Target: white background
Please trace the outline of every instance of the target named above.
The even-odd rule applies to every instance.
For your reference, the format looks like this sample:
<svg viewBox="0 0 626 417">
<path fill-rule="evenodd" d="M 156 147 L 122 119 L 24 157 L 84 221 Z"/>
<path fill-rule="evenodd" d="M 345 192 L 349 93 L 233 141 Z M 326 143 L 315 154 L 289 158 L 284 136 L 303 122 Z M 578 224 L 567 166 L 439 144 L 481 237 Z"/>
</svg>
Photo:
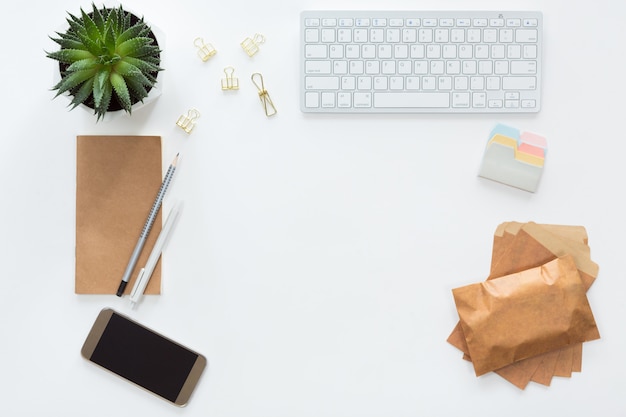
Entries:
<svg viewBox="0 0 626 417">
<path fill-rule="evenodd" d="M 98 123 L 90 113 L 79 108 L 68 113 L 66 98 L 52 100 L 55 63 L 43 53 L 56 47 L 47 37 L 63 26 L 66 12 L 90 7 L 89 1 L 37 1 L 4 3 L 2 34 L 2 187 L 0 257 L 0 416 L 316 416 L 544 416 L 626 416 L 625 242 L 626 214 L 623 123 L 626 98 L 624 52 L 626 5 L 616 0 L 576 1 L 276 1 L 167 1 L 127 0 L 123 6 L 142 15 L 165 34 L 161 98 L 132 115 Z M 299 111 L 299 11 L 313 9 L 507 9 L 540 10 L 544 12 L 543 109 L 537 115 L 305 115 Z M 451 288 L 483 280 L 489 271 L 493 232 L 499 223 L 512 220 L 585 226 L 600 275 L 588 294 L 602 338 L 584 345 L 583 373 L 555 379 L 549 389 L 533 383 L 523 392 L 494 374 L 476 378 L 471 367 L 445 340 L 457 321 Z M 164 170 L 177 151 L 183 156 L 164 205 L 167 211 L 175 199 L 184 201 L 184 209 L 165 253 L 162 295 L 148 297 L 137 311 L 130 311 L 127 298 L 74 295 L 75 191 L 76 134 L 162 135 Z M 205 354 L 210 364 L 188 406 L 180 410 L 81 359 L 79 350 L 97 313 L 108 305 Z M 476 177 L 488 134 L 497 122 L 546 135 L 550 147 L 540 189 L 533 194 Z M 261 71 L 279 115 L 266 119 L 249 76 Z M 242 85 L 239 92 L 223 93 L 219 85 L 224 66 L 233 65 Z M 194 106 L 203 114 L 190 136 L 174 125 L 178 117 Z M 268 38 L 257 56 L 248 59 L 238 44 L 258 31 Z M 218 48 L 218 54 L 206 64 L 197 58 L 193 41 L 198 35 Z"/>
</svg>

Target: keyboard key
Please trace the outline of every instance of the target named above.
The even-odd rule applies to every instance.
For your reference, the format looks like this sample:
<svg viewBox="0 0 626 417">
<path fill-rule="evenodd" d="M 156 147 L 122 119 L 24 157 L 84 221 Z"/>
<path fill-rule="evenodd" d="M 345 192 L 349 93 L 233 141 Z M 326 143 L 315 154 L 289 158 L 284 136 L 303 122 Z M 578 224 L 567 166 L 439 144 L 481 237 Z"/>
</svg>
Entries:
<svg viewBox="0 0 626 417">
<path fill-rule="evenodd" d="M 519 29 L 515 31 L 515 41 L 518 43 L 525 43 L 536 42 L 537 40 L 537 30 L 531 29 Z"/>
<path fill-rule="evenodd" d="M 520 104 L 518 100 L 505 100 L 505 108 L 518 108 Z"/>
<path fill-rule="evenodd" d="M 309 27 L 313 27 L 321 25 L 320 24 L 320 19 L 314 18 L 307 18 L 309 19 L 305 19 L 305 26 Z"/>
<path fill-rule="evenodd" d="M 308 108 L 318 108 L 320 103 L 319 98 L 319 93 L 315 92 L 307 92 L 305 96 L 305 101 L 306 99 L 305 106 Z"/>
<path fill-rule="evenodd" d="M 486 107 L 486 93 L 472 93 L 472 102 L 474 107 L 477 108 L 482 108 Z"/>
<path fill-rule="evenodd" d="M 334 61 L 333 68 L 333 73 L 336 74 L 347 74 L 348 72 L 348 61 Z"/>
<path fill-rule="evenodd" d="M 404 43 L 411 44 L 415 43 L 417 40 L 417 30 L 412 28 L 410 29 L 404 29 L 402 32 L 402 40 Z"/>
<path fill-rule="evenodd" d="M 371 90 L 372 88 L 372 78 L 368 76 L 361 76 L 357 78 L 357 88 L 360 90 Z"/>
<path fill-rule="evenodd" d="M 328 53 L 328 49 L 326 45 L 307 45 L 305 49 L 305 54 L 306 58 L 327 58 Z"/>
<path fill-rule="evenodd" d="M 523 55 L 524 59 L 536 59 L 537 57 L 537 46 L 535 45 L 524 45 L 523 50 Z"/>
<path fill-rule="evenodd" d="M 511 74 L 516 75 L 532 74 L 536 74 L 537 70 L 537 65 L 536 61 L 512 61 L 511 64 Z"/>
<path fill-rule="evenodd" d="M 314 43 L 319 42 L 319 30 L 317 29 L 307 29 L 305 32 L 305 41 L 308 43 Z"/>
<path fill-rule="evenodd" d="M 339 29 L 337 32 L 337 38 L 338 42 L 343 43 L 347 43 L 352 42 L 352 30 L 350 29 Z"/>
<path fill-rule="evenodd" d="M 354 103 L 354 107 L 359 108 L 367 108 L 371 107 L 372 103 L 372 94 L 368 92 L 369 93 L 354 93 L 354 98 L 353 96 Z"/>
<path fill-rule="evenodd" d="M 335 94 L 331 92 L 322 92 L 321 97 L 321 106 L 324 108 L 331 108 L 335 107 Z"/>
<path fill-rule="evenodd" d="M 374 93 L 374 107 L 381 108 L 446 108 L 450 106 L 450 95 L 447 93 Z"/>
<path fill-rule="evenodd" d="M 348 108 L 352 106 L 352 97 L 351 93 L 343 92 L 342 93 L 338 93 L 337 98 L 337 106 L 341 108 Z"/>
<path fill-rule="evenodd" d="M 503 77 L 503 90 L 534 90 L 537 88 L 536 81 L 536 77 Z"/>
<path fill-rule="evenodd" d="M 452 96 L 452 105 L 453 107 L 462 108 L 469 108 L 470 106 L 470 94 L 468 93 L 454 93 Z"/>
<path fill-rule="evenodd" d="M 483 18 L 478 18 L 473 20 L 473 26 L 478 27 L 485 27 L 489 24 L 488 23 L 487 19 Z"/>
<path fill-rule="evenodd" d="M 336 33 L 334 29 L 322 29 L 321 34 L 321 42 L 326 43 L 334 43 L 336 38 Z"/>
<path fill-rule="evenodd" d="M 331 61 L 306 61 L 305 66 L 305 72 L 308 74 L 331 74 Z"/>
<path fill-rule="evenodd" d="M 384 42 L 384 30 L 382 29 L 371 29 L 370 32 L 370 42 L 375 43 L 379 43 Z"/>
<path fill-rule="evenodd" d="M 355 29 L 354 32 L 354 42 L 359 43 L 364 43 L 368 41 L 368 30 L 366 29 Z"/>
<path fill-rule="evenodd" d="M 324 77 L 310 76 L 305 78 L 306 88 L 310 90 L 338 90 L 340 85 L 340 81 L 339 77 Z"/>
</svg>

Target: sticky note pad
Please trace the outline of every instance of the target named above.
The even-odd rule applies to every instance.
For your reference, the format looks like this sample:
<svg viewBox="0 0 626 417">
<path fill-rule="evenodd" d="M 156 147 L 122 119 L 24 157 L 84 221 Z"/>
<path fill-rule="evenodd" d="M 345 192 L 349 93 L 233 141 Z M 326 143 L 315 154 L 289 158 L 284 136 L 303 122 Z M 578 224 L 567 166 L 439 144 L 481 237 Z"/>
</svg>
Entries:
<svg viewBox="0 0 626 417">
<path fill-rule="evenodd" d="M 543 170 L 547 149 L 547 142 L 544 137 L 530 132 L 521 132 L 517 129 L 506 125 L 498 124 L 491 132 L 484 154 L 479 176 L 531 192 L 536 192 Z"/>
</svg>

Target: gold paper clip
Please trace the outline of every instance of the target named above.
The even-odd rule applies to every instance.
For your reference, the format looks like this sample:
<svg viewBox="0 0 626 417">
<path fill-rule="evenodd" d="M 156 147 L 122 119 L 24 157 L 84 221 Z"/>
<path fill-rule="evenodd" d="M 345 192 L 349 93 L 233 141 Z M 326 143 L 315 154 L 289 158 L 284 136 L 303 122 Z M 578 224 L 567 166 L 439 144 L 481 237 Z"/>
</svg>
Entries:
<svg viewBox="0 0 626 417">
<path fill-rule="evenodd" d="M 266 89 L 265 90 L 264 82 L 262 74 L 258 73 L 253 73 L 251 77 L 252 81 L 258 89 L 258 94 L 264 108 L 265 114 L 269 117 L 275 115 L 277 111 Z M 257 78 L 258 82 L 254 79 Z"/>
<path fill-rule="evenodd" d="M 182 115 L 177 119 L 176 125 L 183 129 L 187 133 L 191 133 L 195 125 L 195 121 L 200 117 L 200 113 L 195 109 L 192 109 L 188 111 L 187 115 Z"/>
<path fill-rule="evenodd" d="M 201 60 L 205 62 L 217 53 L 216 49 L 210 44 L 205 44 L 202 38 L 199 37 L 194 40 L 194 44 L 198 49 L 197 53 Z"/>
<path fill-rule="evenodd" d="M 255 55 L 259 50 L 259 45 L 265 42 L 265 37 L 261 34 L 257 33 L 251 38 L 247 37 L 241 42 L 241 46 L 247 54 L 251 57 Z"/>
<path fill-rule="evenodd" d="M 222 90 L 239 90 L 239 79 L 233 76 L 234 72 L 234 68 L 231 66 L 224 68 L 224 73 L 226 74 L 226 78 L 223 78 L 221 81 Z"/>
</svg>

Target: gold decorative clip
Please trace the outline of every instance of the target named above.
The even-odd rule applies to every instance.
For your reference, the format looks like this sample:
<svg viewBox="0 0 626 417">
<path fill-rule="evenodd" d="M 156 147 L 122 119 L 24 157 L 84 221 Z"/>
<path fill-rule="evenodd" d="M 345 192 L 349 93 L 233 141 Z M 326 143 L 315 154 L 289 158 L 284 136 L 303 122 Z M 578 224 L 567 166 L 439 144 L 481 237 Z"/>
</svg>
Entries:
<svg viewBox="0 0 626 417">
<path fill-rule="evenodd" d="M 194 44 L 198 49 L 197 55 L 205 62 L 218 52 L 211 44 L 205 44 L 202 38 L 199 37 L 194 40 Z"/>
<path fill-rule="evenodd" d="M 187 133 L 191 133 L 195 125 L 195 121 L 200 117 L 200 113 L 196 109 L 192 109 L 188 111 L 187 115 L 182 115 L 177 119 L 176 125 L 183 129 Z"/>
<path fill-rule="evenodd" d="M 253 73 L 251 77 L 252 81 L 258 89 L 258 94 L 264 108 L 265 114 L 269 117 L 275 115 L 277 111 L 266 89 L 265 90 L 264 82 L 262 74 L 258 73 Z"/>
<path fill-rule="evenodd" d="M 247 54 L 251 57 L 255 55 L 259 50 L 259 45 L 265 42 L 265 38 L 262 34 L 256 33 L 253 38 L 247 37 L 241 42 L 241 46 Z"/>
<path fill-rule="evenodd" d="M 239 79 L 233 76 L 235 69 L 231 66 L 224 68 L 224 73 L 226 74 L 226 78 L 223 78 L 221 81 L 222 90 L 239 90 Z"/>
</svg>

